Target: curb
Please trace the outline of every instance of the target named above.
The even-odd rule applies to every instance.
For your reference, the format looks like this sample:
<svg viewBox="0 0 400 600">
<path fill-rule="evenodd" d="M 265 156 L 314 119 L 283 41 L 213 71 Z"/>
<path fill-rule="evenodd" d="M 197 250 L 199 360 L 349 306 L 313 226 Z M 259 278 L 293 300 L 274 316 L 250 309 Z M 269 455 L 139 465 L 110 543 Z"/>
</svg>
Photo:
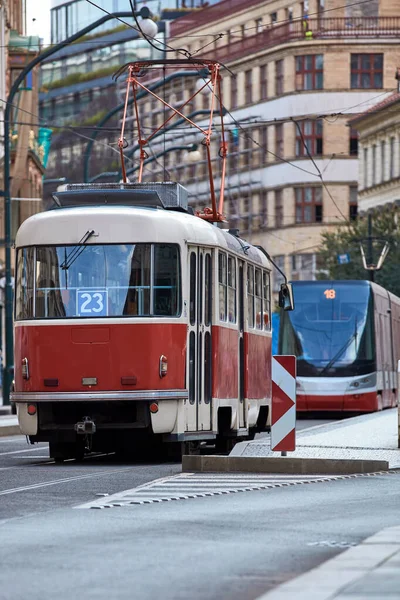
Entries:
<svg viewBox="0 0 400 600">
<path fill-rule="evenodd" d="M 204 456 L 190 455 L 182 457 L 182 472 L 242 472 L 267 473 L 321 475 L 328 475 L 332 474 L 339 475 L 370 473 L 390 470 L 388 461 L 368 460 L 308 459 L 284 457 L 253 457 L 231 456 Z"/>
<path fill-rule="evenodd" d="M 400 527 L 390 527 L 382 530 L 376 534 L 366 539 L 358 545 L 343 552 L 313 569 L 259 596 L 256 600 L 292 600 L 296 598 L 300 600 L 315 598 L 319 600 L 348 600 L 352 598 L 386 598 L 385 593 L 382 586 L 379 594 L 375 594 L 371 588 L 371 577 L 363 581 L 367 576 L 382 577 L 382 585 L 386 578 L 393 576 L 397 577 L 400 558 Z M 392 598 L 397 597 L 388 592 L 387 597 Z M 366 589 L 371 593 L 366 593 Z"/>
<path fill-rule="evenodd" d="M 21 432 L 19 425 L 7 425 L 3 426 L 0 426 L 0 437 L 4 437 L 18 435 L 22 435 Z"/>
</svg>

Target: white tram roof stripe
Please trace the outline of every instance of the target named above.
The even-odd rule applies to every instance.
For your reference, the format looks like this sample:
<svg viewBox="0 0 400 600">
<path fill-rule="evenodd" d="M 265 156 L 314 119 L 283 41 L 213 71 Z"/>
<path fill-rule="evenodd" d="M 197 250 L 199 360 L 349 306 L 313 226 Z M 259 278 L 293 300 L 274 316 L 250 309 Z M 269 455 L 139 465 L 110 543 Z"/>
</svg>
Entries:
<svg viewBox="0 0 400 600">
<path fill-rule="evenodd" d="M 88 244 L 127 243 L 173 243 L 220 247 L 243 255 L 248 259 L 270 269 L 269 262 L 262 252 L 247 243 L 241 243 L 237 238 L 197 217 L 189 214 L 171 210 L 149 208 L 118 206 L 108 206 L 82 207 L 57 209 L 33 215 L 23 222 L 16 235 L 16 246 L 55 245 L 76 245 L 88 230 L 94 230 L 96 235 L 89 239 Z M 244 255 L 243 246 L 251 247 L 248 256 Z"/>
</svg>

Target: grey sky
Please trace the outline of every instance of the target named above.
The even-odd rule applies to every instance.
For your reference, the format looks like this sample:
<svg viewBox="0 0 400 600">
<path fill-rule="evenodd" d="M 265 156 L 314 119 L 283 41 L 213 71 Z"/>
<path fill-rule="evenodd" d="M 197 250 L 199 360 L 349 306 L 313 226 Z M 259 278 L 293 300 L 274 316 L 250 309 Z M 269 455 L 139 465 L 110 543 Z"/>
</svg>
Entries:
<svg viewBox="0 0 400 600">
<path fill-rule="evenodd" d="M 27 0 L 27 31 L 28 35 L 37 35 L 44 39 L 45 44 L 50 43 L 50 0 Z M 33 19 L 37 19 L 34 22 Z"/>
</svg>

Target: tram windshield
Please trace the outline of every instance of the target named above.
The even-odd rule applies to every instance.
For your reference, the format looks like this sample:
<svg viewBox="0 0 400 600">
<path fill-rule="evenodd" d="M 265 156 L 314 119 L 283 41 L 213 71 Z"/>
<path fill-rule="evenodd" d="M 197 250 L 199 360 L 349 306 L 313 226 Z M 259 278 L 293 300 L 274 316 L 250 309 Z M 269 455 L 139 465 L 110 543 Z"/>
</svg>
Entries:
<svg viewBox="0 0 400 600">
<path fill-rule="evenodd" d="M 16 320 L 27 319 L 102 317 L 180 316 L 181 294 L 179 248 L 176 244 L 123 244 L 96 245 L 88 244 L 75 246 L 28 247 L 19 249 L 17 256 L 16 291 Z"/>
<path fill-rule="evenodd" d="M 367 373 L 374 369 L 373 301 L 370 286 L 365 282 L 298 282 L 293 284 L 295 299 L 295 311 L 282 313 L 279 346 L 280 354 L 297 355 L 297 373 L 301 376 L 343 376 Z"/>
</svg>

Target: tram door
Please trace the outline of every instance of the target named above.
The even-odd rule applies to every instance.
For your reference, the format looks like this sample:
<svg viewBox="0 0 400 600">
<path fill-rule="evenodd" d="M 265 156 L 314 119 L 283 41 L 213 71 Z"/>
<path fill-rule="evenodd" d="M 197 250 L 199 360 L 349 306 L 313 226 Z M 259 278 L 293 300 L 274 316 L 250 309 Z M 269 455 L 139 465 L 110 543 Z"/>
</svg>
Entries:
<svg viewBox="0 0 400 600">
<path fill-rule="evenodd" d="M 243 261 L 238 261 L 238 341 L 238 380 L 239 402 L 239 427 L 245 427 L 245 351 L 244 328 L 245 320 L 244 303 L 245 283 L 244 285 L 245 269 Z"/>
<path fill-rule="evenodd" d="M 189 312 L 188 349 L 187 362 L 189 399 L 186 405 L 187 409 L 186 427 L 187 431 L 206 431 L 212 429 L 212 343 L 211 334 L 212 312 L 212 250 L 192 247 L 189 250 Z"/>
</svg>

